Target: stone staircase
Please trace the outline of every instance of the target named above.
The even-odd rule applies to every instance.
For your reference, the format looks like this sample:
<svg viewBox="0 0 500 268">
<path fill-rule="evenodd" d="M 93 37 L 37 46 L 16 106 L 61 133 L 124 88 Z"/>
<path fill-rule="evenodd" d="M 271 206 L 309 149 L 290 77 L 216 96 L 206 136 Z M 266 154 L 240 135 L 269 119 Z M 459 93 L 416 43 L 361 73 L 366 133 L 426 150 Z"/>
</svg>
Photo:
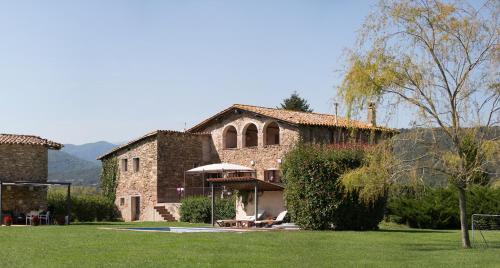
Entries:
<svg viewBox="0 0 500 268">
<path fill-rule="evenodd" d="M 165 221 L 178 221 L 175 218 L 165 206 L 162 206 L 158 205 L 154 207 L 155 209 L 161 216 Z"/>
</svg>

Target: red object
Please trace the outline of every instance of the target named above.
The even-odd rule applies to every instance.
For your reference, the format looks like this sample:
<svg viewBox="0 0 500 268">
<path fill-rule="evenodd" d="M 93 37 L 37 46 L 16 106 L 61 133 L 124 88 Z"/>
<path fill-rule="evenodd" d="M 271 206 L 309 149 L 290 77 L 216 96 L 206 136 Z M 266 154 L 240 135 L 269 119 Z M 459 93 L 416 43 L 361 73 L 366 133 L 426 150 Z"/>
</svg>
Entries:
<svg viewBox="0 0 500 268">
<path fill-rule="evenodd" d="M 12 217 L 10 215 L 6 215 L 3 220 L 3 223 L 7 226 L 11 226 L 12 224 Z"/>
<path fill-rule="evenodd" d="M 63 216 L 58 216 L 57 218 L 56 216 L 56 221 L 58 225 L 65 225 L 65 217 Z"/>
<path fill-rule="evenodd" d="M 31 225 L 36 226 L 38 226 L 40 224 L 40 220 L 38 216 L 33 216 L 31 220 Z"/>
</svg>

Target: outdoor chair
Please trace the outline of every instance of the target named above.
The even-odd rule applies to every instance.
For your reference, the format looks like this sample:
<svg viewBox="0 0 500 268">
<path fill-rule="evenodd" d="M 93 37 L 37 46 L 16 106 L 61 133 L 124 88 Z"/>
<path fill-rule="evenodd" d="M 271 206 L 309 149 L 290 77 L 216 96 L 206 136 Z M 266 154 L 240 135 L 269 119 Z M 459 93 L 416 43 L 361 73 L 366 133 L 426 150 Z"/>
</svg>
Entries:
<svg viewBox="0 0 500 268">
<path fill-rule="evenodd" d="M 39 219 L 42 225 L 45 220 L 45 224 L 48 225 L 50 224 L 50 212 L 48 211 L 44 212 L 43 212 L 39 214 Z"/>
<path fill-rule="evenodd" d="M 39 212 L 37 211 L 30 211 L 26 216 L 26 225 L 31 225 L 32 223 L 32 221 L 33 217 L 38 216 L 39 216 Z"/>
<path fill-rule="evenodd" d="M 278 216 L 273 220 L 262 220 L 256 221 L 254 222 L 256 226 L 263 226 L 270 227 L 277 224 L 281 224 L 284 220 L 287 214 L 287 211 L 285 210 L 278 214 Z"/>
<path fill-rule="evenodd" d="M 265 213 L 265 210 L 258 210 L 256 219 L 255 215 L 247 216 L 237 221 L 237 227 L 248 228 L 253 224 L 256 222 L 254 221 L 261 219 Z"/>
</svg>

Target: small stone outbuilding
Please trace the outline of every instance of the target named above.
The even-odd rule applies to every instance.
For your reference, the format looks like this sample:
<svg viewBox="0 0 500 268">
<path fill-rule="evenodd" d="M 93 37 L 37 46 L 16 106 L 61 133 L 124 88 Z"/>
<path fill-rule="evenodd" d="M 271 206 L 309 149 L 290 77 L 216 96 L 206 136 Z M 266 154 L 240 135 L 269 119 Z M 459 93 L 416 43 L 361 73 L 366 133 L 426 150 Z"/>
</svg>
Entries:
<svg viewBox="0 0 500 268">
<path fill-rule="evenodd" d="M 0 134 L 0 179 L 1 183 L 26 182 L 46 183 L 48 179 L 48 150 L 51 149 L 57 150 L 62 149 L 63 145 L 37 136 L 8 134 Z M 13 186 L 2 187 L 1 199 L 2 205 L 2 211 L 5 213 L 26 213 L 33 210 L 47 210 L 47 186 Z"/>
</svg>

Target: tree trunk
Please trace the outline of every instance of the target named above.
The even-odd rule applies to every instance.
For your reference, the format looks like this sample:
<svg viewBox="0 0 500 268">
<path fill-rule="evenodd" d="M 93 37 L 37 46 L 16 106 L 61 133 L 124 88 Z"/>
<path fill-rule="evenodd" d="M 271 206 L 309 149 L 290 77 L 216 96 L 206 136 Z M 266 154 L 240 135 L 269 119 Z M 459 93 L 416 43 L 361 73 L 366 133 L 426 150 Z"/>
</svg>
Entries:
<svg viewBox="0 0 500 268">
<path fill-rule="evenodd" d="M 462 239 L 462 243 L 464 248 L 469 248 L 471 247 L 471 243 L 470 243 L 467 217 L 466 208 L 466 196 L 465 189 L 461 187 L 458 187 L 459 206 L 460 214 L 461 229 Z"/>
</svg>

